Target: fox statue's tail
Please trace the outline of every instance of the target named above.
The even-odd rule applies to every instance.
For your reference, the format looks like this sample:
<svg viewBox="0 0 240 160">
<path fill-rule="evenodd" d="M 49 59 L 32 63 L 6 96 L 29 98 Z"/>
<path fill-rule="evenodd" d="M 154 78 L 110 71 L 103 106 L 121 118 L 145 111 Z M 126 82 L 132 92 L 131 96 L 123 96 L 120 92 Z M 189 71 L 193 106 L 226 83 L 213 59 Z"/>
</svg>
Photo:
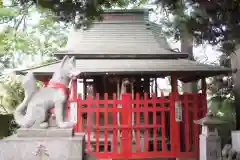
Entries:
<svg viewBox="0 0 240 160">
<path fill-rule="evenodd" d="M 16 123 L 22 127 L 27 127 L 25 128 L 31 127 L 34 123 L 35 122 L 34 119 L 32 119 L 31 115 L 27 114 L 26 110 L 29 102 L 30 101 L 32 96 L 36 91 L 37 89 L 36 80 L 33 74 L 34 73 L 29 72 L 24 78 L 24 80 L 23 84 L 25 93 L 25 97 L 22 103 L 18 105 L 14 113 L 14 116 Z"/>
</svg>

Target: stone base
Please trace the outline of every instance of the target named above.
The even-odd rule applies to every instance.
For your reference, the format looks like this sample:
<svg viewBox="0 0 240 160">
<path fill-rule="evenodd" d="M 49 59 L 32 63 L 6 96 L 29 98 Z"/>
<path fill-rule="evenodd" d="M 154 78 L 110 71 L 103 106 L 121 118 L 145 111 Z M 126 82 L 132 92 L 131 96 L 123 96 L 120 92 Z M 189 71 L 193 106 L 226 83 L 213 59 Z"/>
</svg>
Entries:
<svg viewBox="0 0 240 160">
<path fill-rule="evenodd" d="M 232 150 L 233 149 L 238 152 L 240 152 L 240 131 L 238 130 L 234 130 L 236 131 L 231 131 L 232 146 Z"/>
<path fill-rule="evenodd" d="M 73 128 L 66 129 L 62 129 L 54 127 L 51 127 L 46 129 L 32 128 L 21 128 L 17 130 L 17 136 L 20 137 L 72 137 L 74 132 Z"/>
<path fill-rule="evenodd" d="M 201 134 L 200 137 L 200 160 L 220 160 L 221 158 L 221 138 L 218 136 L 208 136 Z"/>
<path fill-rule="evenodd" d="M 17 137 L 17 135 L 14 135 L 6 138 L 0 141 L 0 160 L 82 160 L 82 158 L 83 160 L 85 139 L 84 140 L 85 135 L 83 134 L 77 134 L 76 136 L 70 137 L 35 137 L 37 136 L 31 137 Z"/>
</svg>

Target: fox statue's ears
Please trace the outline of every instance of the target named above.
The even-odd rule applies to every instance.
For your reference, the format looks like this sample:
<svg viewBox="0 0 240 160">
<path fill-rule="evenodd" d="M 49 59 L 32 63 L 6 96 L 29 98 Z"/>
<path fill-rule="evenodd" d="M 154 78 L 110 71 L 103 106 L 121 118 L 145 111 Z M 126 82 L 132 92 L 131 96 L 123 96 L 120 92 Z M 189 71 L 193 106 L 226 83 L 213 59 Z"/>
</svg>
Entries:
<svg viewBox="0 0 240 160">
<path fill-rule="evenodd" d="M 69 56 L 67 55 L 65 55 L 63 59 L 62 58 L 61 67 L 63 67 L 65 63 L 69 60 Z"/>
<path fill-rule="evenodd" d="M 74 65 L 75 66 L 76 65 L 75 62 L 75 58 L 73 55 L 70 59 L 68 55 L 64 56 L 64 57 L 61 63 L 61 67 L 63 67 L 67 62 Z"/>
<path fill-rule="evenodd" d="M 76 64 L 75 57 L 73 55 L 69 60 L 69 62 L 75 66 L 76 66 Z"/>
</svg>

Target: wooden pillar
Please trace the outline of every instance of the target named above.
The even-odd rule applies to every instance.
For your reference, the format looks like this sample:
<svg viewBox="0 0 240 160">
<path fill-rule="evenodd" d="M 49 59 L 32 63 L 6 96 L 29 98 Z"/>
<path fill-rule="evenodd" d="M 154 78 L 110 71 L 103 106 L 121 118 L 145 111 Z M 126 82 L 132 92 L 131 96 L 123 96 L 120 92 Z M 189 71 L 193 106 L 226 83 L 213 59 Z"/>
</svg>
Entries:
<svg viewBox="0 0 240 160">
<path fill-rule="evenodd" d="M 87 87 L 86 78 L 84 76 L 83 81 L 83 92 L 84 96 L 83 94 L 83 99 L 86 99 L 87 97 Z"/>
<path fill-rule="evenodd" d="M 171 89 L 172 87 L 171 92 L 176 93 L 178 93 L 178 85 L 177 78 L 175 74 L 172 74 L 171 79 Z"/>
<path fill-rule="evenodd" d="M 155 84 L 155 93 L 157 97 L 158 95 L 158 89 L 157 76 L 154 80 Z"/>
<path fill-rule="evenodd" d="M 150 96 L 149 92 L 150 90 L 150 80 L 148 76 L 145 76 L 144 78 L 143 89 L 144 87 L 144 92 L 149 94 L 147 95 Z"/>
<path fill-rule="evenodd" d="M 121 87 L 120 83 L 121 79 L 119 77 L 117 80 L 117 98 L 118 100 L 121 99 L 121 88 L 120 85 Z"/>
<path fill-rule="evenodd" d="M 136 79 L 135 91 L 136 93 L 140 93 L 141 95 L 141 77 L 139 76 L 137 76 Z"/>
</svg>

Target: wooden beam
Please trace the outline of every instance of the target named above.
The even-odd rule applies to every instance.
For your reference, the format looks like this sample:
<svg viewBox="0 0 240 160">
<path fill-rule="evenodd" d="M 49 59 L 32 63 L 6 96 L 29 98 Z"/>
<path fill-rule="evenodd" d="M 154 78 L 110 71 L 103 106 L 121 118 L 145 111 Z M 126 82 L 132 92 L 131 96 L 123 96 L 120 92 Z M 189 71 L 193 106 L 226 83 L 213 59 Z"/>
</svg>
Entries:
<svg viewBox="0 0 240 160">
<path fill-rule="evenodd" d="M 176 74 L 172 74 L 171 77 L 171 84 L 172 92 L 174 93 L 178 93 L 178 83 Z"/>
<path fill-rule="evenodd" d="M 154 81 L 155 79 L 155 93 L 157 97 L 158 95 L 158 88 L 157 77 L 155 77 Z"/>
</svg>

